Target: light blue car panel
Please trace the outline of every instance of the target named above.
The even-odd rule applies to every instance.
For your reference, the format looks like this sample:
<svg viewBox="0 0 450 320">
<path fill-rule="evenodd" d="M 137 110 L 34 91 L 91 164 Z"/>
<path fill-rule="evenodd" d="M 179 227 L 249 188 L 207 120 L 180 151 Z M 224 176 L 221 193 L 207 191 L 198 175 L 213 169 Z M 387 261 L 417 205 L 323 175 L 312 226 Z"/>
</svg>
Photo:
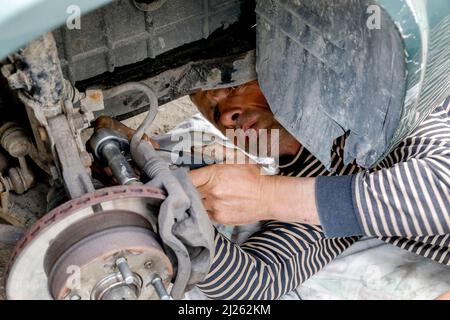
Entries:
<svg viewBox="0 0 450 320">
<path fill-rule="evenodd" d="M 0 60 L 26 44 L 40 35 L 53 29 L 65 23 L 70 17 L 72 13 L 67 11 L 69 7 L 75 5 L 79 7 L 82 15 L 112 1 L 110 0 L 0 0 Z"/>
</svg>

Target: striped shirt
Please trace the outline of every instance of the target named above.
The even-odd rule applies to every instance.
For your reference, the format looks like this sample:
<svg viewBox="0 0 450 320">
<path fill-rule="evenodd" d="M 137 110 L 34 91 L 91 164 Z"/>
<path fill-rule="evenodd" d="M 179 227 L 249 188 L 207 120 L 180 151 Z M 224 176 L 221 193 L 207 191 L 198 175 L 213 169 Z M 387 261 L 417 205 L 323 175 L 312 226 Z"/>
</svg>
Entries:
<svg viewBox="0 0 450 320">
<path fill-rule="evenodd" d="M 367 171 L 353 163 L 345 165 L 343 152 L 345 143 L 345 137 L 336 140 L 332 149 L 332 170 L 328 171 L 320 162 L 303 147 L 290 162 L 280 166 L 281 175 L 303 177 L 316 177 L 316 194 L 321 227 L 300 223 L 266 222 L 260 231 L 253 235 L 242 245 L 235 244 L 216 232 L 216 252 L 210 272 L 199 288 L 207 296 L 214 299 L 276 299 L 293 290 L 364 235 L 377 237 L 396 246 L 450 266 L 450 96 L 443 105 L 437 108 L 390 154 L 373 169 Z"/>
</svg>

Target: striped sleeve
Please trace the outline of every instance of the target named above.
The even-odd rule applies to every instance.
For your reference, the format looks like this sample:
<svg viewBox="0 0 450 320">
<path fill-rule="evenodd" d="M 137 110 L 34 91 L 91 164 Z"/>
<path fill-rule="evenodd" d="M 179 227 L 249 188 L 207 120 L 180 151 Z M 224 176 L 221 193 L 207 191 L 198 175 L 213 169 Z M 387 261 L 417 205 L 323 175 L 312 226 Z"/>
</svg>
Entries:
<svg viewBox="0 0 450 320">
<path fill-rule="evenodd" d="M 425 257 L 433 260 L 442 264 L 449 265 L 450 267 L 450 235 L 446 235 L 444 236 L 435 236 L 415 237 L 411 238 L 393 237 L 380 237 L 379 239 L 386 242 L 408 251 Z"/>
<path fill-rule="evenodd" d="M 409 237 L 444 235 L 450 234 L 450 136 L 449 99 L 445 105 L 438 108 L 392 153 L 381 163 L 378 170 L 371 172 L 362 172 L 356 175 L 353 181 L 354 197 L 354 205 L 361 229 L 366 235 L 394 237 L 398 236 Z"/>
<path fill-rule="evenodd" d="M 303 282 L 318 271 L 357 240 L 357 237 L 329 239 L 325 237 L 320 227 L 296 223 L 285 223 L 272 221 L 264 224 L 262 230 L 254 234 L 241 246 L 233 243 L 217 232 L 215 239 L 216 247 L 214 260 L 207 278 L 197 287 L 210 299 L 248 300 L 258 300 L 277 299 L 295 289 Z"/>
</svg>

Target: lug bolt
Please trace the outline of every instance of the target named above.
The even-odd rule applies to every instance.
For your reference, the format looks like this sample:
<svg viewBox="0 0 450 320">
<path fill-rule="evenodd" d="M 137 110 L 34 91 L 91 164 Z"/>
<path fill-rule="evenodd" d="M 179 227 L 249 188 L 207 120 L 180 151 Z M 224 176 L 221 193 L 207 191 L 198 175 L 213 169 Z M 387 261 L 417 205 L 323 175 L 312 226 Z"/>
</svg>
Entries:
<svg viewBox="0 0 450 320">
<path fill-rule="evenodd" d="M 156 292 L 161 300 L 172 300 L 171 296 L 167 292 L 162 280 L 161 277 L 157 276 L 155 276 L 152 281 L 151 283 L 154 287 Z"/>
<path fill-rule="evenodd" d="M 116 266 L 118 267 L 119 271 L 120 272 L 125 283 L 129 285 L 134 283 L 134 276 L 132 271 L 128 264 L 126 259 L 123 257 L 119 257 L 116 261 Z"/>
</svg>

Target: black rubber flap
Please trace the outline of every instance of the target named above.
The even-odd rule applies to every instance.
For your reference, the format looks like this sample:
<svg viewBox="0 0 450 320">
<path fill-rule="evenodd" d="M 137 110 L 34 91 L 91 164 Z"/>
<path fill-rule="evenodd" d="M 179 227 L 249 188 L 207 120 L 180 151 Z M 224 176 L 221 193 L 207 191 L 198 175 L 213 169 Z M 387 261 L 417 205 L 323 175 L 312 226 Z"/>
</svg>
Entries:
<svg viewBox="0 0 450 320">
<path fill-rule="evenodd" d="M 326 166 L 331 167 L 330 151 L 334 140 L 343 135 L 348 134 L 345 147 L 344 159 L 347 164 L 355 159 L 360 166 L 367 168 L 372 167 L 387 148 L 400 121 L 405 91 L 405 56 L 402 39 L 395 25 L 388 15 L 381 9 L 380 29 L 370 29 L 367 24 L 370 14 L 366 13 L 371 1 L 330 0 L 257 0 L 257 69 L 259 81 L 277 120 Z"/>
</svg>

